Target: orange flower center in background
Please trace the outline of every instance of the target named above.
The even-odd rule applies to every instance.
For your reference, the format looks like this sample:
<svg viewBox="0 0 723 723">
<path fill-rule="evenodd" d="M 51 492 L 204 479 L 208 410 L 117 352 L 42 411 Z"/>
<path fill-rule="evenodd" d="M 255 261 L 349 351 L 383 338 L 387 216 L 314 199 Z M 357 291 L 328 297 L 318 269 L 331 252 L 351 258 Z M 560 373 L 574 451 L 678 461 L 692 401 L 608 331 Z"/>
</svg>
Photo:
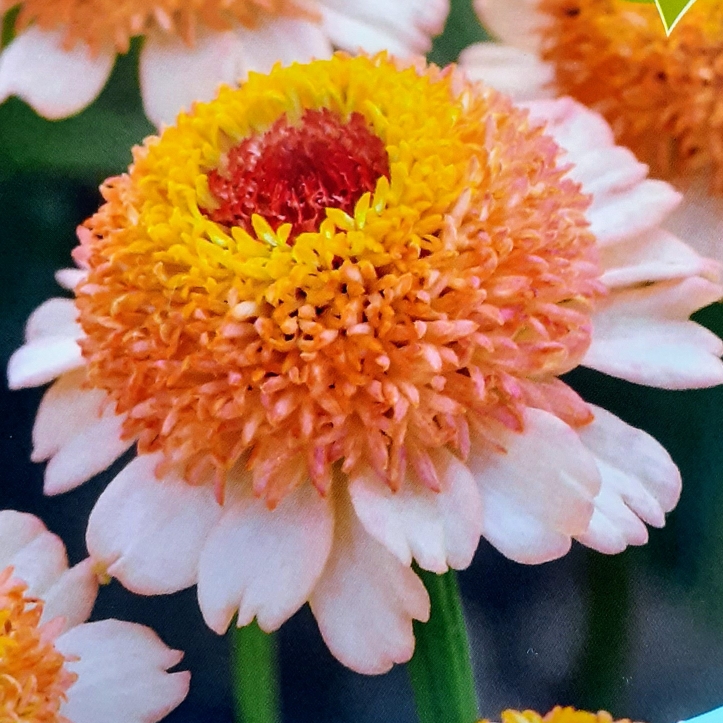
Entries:
<svg viewBox="0 0 723 723">
<path fill-rule="evenodd" d="M 140 453 L 163 450 L 167 464 L 182 463 L 189 481 L 198 482 L 215 469 L 221 497 L 226 471 L 243 457 L 253 473 L 254 490 L 273 506 L 292 487 L 309 478 L 323 494 L 329 489 L 335 462 L 346 472 L 368 463 L 394 489 L 403 483 L 407 464 L 433 489 L 436 483 L 427 451 L 447 444 L 466 456 L 471 427 L 492 419 L 519 430 L 530 380 L 549 380 L 577 364 L 590 343 L 590 309 L 601 292 L 594 242 L 584 215 L 590 201 L 557 162 L 559 147 L 504 97 L 435 68 L 399 70 L 386 56 L 351 58 L 339 54 L 331 60 L 274 69 L 269 76 L 253 75 L 240 89 L 223 88 L 217 101 L 201 105 L 137 151 L 129 174 L 108 181 L 102 190 L 107 203 L 81 229 L 76 259 L 90 271 L 77 293 L 90 384 L 107 390 L 119 413 L 127 413 L 126 435 L 138 436 Z"/>
<path fill-rule="evenodd" d="M 208 185 L 219 206 L 206 213 L 210 219 L 226 226 L 239 226 L 253 233 L 252 217 L 255 213 L 266 219 L 275 231 L 284 223 L 292 224 L 290 240 L 302 232 L 311 232 L 317 229 L 326 216 L 325 209 L 334 207 L 350 214 L 363 194 L 374 190 L 380 176 L 389 177 L 389 161 L 382 141 L 370 131 L 363 116 L 354 112 L 346 123 L 326 109 L 305 111 L 297 125 L 291 127 L 285 117 L 281 118 L 265 133 L 252 135 L 230 150 L 225 158 L 225 169 L 213 169 L 208 175 Z"/>
<path fill-rule="evenodd" d="M 611 124 L 619 142 L 630 147 L 660 175 L 675 175 L 701 169 L 710 170 L 712 186 L 723 192 L 723 5 L 716 0 L 697 0 L 667 38 L 655 5 L 618 0 L 540 0 L 539 8 L 547 16 L 543 34 L 543 58 L 554 64 L 557 89 L 560 94 L 568 94 L 602 113 Z"/>
<path fill-rule="evenodd" d="M 12 567 L 0 572 L 0 720 L 4 722 L 33 723 L 69 723 L 59 712 L 67 691 L 78 677 L 64 668 L 66 660 L 54 647 L 53 640 L 59 631 L 53 623 L 40 626 L 43 602 L 27 595 L 25 584 L 12 577 Z"/>
<path fill-rule="evenodd" d="M 166 34 L 179 35 L 191 44 L 200 28 L 218 31 L 228 30 L 239 25 L 248 28 L 254 28 L 267 19 L 280 16 L 317 18 L 312 0 L 22 0 L 15 28 L 19 33 L 33 23 L 45 30 L 62 30 L 68 49 L 80 41 L 88 44 L 94 52 L 113 46 L 121 53 L 127 52 L 131 38 L 156 30 Z M 6 11 L 18 4 L 15 0 L 0 0 L 0 11 Z"/>
</svg>

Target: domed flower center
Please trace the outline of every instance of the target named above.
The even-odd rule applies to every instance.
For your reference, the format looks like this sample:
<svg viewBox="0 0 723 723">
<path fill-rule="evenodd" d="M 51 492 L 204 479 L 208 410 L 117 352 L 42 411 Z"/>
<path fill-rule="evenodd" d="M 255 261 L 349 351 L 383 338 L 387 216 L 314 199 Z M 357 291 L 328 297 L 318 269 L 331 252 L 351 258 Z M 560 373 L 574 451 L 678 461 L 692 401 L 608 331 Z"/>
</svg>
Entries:
<svg viewBox="0 0 723 723">
<path fill-rule="evenodd" d="M 67 690 L 74 682 L 77 676 L 65 669 L 65 659 L 55 648 L 52 641 L 57 632 L 51 629 L 52 625 L 39 625 L 44 603 L 27 595 L 25 585 L 12 577 L 12 568 L 0 572 L 0 720 L 27 723 L 65 723 L 59 712 Z"/>
<path fill-rule="evenodd" d="M 719 90 L 723 85 L 723 5 L 715 0 L 697 0 L 667 38 L 655 5 L 618 0 L 540 0 L 539 7 L 546 17 L 543 33 L 543 57 L 554 64 L 557 89 L 561 94 L 569 94 L 602 113 L 611 124 L 619 141 L 629 146 L 662 176 L 699 169 L 712 170 L 712 183 L 717 190 L 723 190 L 723 146 L 720 141 L 720 120 L 723 115 L 723 97 Z"/>
<path fill-rule="evenodd" d="M 77 303 L 85 336 L 81 343 L 91 384 L 107 391 L 142 453 L 162 451 L 167 464 L 181 464 L 189 480 L 200 484 L 214 470 L 221 494 L 226 472 L 242 458 L 252 471 L 254 490 L 273 506 L 292 487 L 310 480 L 324 494 L 329 488 L 335 463 L 345 472 L 369 464 L 393 489 L 402 484 L 408 464 L 433 488 L 429 451 L 447 445 L 466 455 L 471 427 L 493 420 L 521 429 L 527 379 L 548 378 L 576 366 L 590 343 L 590 309 L 601 292 L 594 243 L 585 215 L 589 201 L 557 162 L 559 147 L 504 97 L 435 68 L 399 70 L 386 56 L 351 58 L 339 54 L 331 60 L 274 69 L 268 76 L 254 75 L 240 89 L 227 89 L 138 150 L 129 174 L 108 181 L 102 190 L 107 203 L 82 228 L 76 258 L 88 268 L 87 282 L 77 287 Z"/>
<path fill-rule="evenodd" d="M 223 170 L 215 169 L 208 174 L 208 188 L 218 202 L 218 207 L 206 213 L 213 221 L 226 226 L 239 226 L 251 233 L 253 229 L 251 218 L 255 214 L 261 215 L 275 231 L 283 224 L 291 224 L 291 237 L 295 238 L 299 233 L 316 231 L 325 217 L 325 208 L 336 208 L 350 214 L 361 197 L 374 189 L 380 176 L 389 177 L 389 162 L 382 140 L 369 131 L 363 115 L 355 112 L 346 122 L 326 109 L 305 111 L 297 125 L 290 125 L 285 117 L 281 118 L 265 133 L 252 135 L 230 150 L 226 157 Z"/>
<path fill-rule="evenodd" d="M 226 30 L 238 25 L 250 28 L 256 27 L 267 19 L 280 16 L 316 18 L 311 4 L 302 0 L 182 0 L 37 0 L 22 0 L 15 30 L 21 31 L 33 23 L 45 30 L 62 30 L 68 49 L 79 41 L 89 44 L 95 52 L 107 46 L 115 46 L 119 52 L 127 52 L 132 37 L 155 31 L 179 35 L 191 44 L 200 29 Z M 0 0 L 0 10 L 5 11 L 19 4 L 12 0 Z"/>
<path fill-rule="evenodd" d="M 503 711 L 500 719 L 501 723 L 631 723 L 630 719 L 623 719 L 616 721 L 611 714 L 605 711 L 601 711 L 594 713 L 567 707 L 557 706 L 544 716 L 534 711 L 528 710 L 523 711 L 509 710 Z M 488 723 L 488 721 L 482 721 L 479 723 Z"/>
</svg>

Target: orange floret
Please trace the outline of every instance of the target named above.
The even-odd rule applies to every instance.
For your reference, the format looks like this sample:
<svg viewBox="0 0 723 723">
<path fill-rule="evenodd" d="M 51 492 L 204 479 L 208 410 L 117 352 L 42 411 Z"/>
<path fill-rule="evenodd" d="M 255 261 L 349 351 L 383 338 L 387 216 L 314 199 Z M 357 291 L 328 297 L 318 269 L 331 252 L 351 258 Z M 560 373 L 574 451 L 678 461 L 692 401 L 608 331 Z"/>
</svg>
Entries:
<svg viewBox="0 0 723 723">
<path fill-rule="evenodd" d="M 605 711 L 594 713 L 580 710 L 570 707 L 557 706 L 543 716 L 534 711 L 528 710 L 523 711 L 505 710 L 501 716 L 501 723 L 631 723 L 630 719 L 623 719 L 615 720 L 611 714 Z M 488 721 L 480 721 L 480 723 L 491 723 Z"/>
</svg>

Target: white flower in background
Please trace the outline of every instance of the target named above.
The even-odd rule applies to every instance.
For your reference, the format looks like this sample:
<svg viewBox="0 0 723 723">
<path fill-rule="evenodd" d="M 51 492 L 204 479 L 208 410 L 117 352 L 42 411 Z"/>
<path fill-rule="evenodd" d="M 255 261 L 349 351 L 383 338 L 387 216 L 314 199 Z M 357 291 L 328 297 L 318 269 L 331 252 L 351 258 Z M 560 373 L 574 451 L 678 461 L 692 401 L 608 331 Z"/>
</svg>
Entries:
<svg viewBox="0 0 723 723">
<path fill-rule="evenodd" d="M 723 84 L 723 6 L 716 0 L 697 0 L 667 37 L 655 5 L 621 0 L 476 0 L 475 6 L 484 25 L 502 42 L 471 45 L 460 55 L 460 64 L 471 78 L 481 80 L 521 101 L 569 95 L 604 115 L 614 130 L 617 142 L 628 147 L 657 174 L 667 178 L 685 192 L 684 202 L 666 219 L 666 228 L 682 236 L 702 254 L 723 261 L 723 146 L 720 129 L 723 100 L 717 89 Z"/>
<path fill-rule="evenodd" d="M 0 101 L 17 94 L 44 117 L 55 119 L 75 114 L 93 101 L 105 85 L 118 53 L 127 53 L 132 36 L 144 37 L 140 58 L 140 82 L 145 112 L 156 125 L 172 122 L 180 110 L 189 109 L 193 101 L 211 100 L 221 83 L 235 84 L 250 71 L 267 72 L 275 64 L 329 57 L 334 48 L 375 53 L 385 49 L 401 57 L 426 53 L 431 46 L 431 37 L 441 32 L 449 10 L 449 0 L 198 0 L 21 0 L 16 24 L 17 36 L 0 54 Z M 14 0 L 0 0 L 0 14 L 19 4 Z"/>
<path fill-rule="evenodd" d="M 573 539 L 610 554 L 647 541 L 646 523 L 660 527 L 680 494 L 680 473 L 664 449 L 650 436 L 583 400 L 558 377 L 581 364 L 630 381 L 669 389 L 698 388 L 723 383 L 722 342 L 688 317 L 722 296 L 717 266 L 659 227 L 681 198 L 667 183 L 647 179 L 647 168 L 615 143 L 605 120 L 571 100 L 533 102 L 524 110 L 451 70 L 398 66 L 386 57 L 341 57 L 274 70 L 204 104 L 137 150 L 131 171 L 104 184 L 105 205 L 79 230 L 78 268 L 58 276 L 77 299 L 50 299 L 34 312 L 7 372 L 13 389 L 54 382 L 40 404 L 33 434 L 33 460 L 47 460 L 45 491 L 53 495 L 79 486 L 136 443 L 139 455 L 107 486 L 90 517 L 87 539 L 90 553 L 129 589 L 144 594 L 166 594 L 195 584 L 207 624 L 221 634 L 234 619 L 273 631 L 308 600 L 329 648 L 347 666 L 364 673 L 379 673 L 413 655 L 412 620 L 428 617 L 428 596 L 410 563 L 437 573 L 469 565 L 481 536 L 519 563 L 539 563 L 565 555 Z"/>
<path fill-rule="evenodd" d="M 180 662 L 183 654 L 165 646 L 151 629 L 141 625 L 112 619 L 86 623 L 97 596 L 97 580 L 89 558 L 69 570 L 63 543 L 34 516 L 4 509 L 0 514 L 0 720 L 27 723 L 106 723 L 112 719 L 126 723 L 154 723 L 164 717 L 184 699 L 188 691 L 190 674 L 186 672 L 166 673 L 167 669 Z"/>
</svg>

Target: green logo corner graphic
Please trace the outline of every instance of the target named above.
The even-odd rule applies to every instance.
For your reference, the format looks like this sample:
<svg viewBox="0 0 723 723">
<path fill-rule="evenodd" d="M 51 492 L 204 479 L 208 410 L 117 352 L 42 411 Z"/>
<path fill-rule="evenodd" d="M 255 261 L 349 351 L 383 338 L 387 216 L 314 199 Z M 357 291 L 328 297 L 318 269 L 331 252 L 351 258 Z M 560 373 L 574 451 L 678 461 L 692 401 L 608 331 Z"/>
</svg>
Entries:
<svg viewBox="0 0 723 723">
<path fill-rule="evenodd" d="M 654 3 L 657 7 L 660 15 L 667 35 L 670 35 L 677 24 L 684 15 L 692 6 L 696 0 L 631 0 L 629 1 L 652 4 Z"/>
</svg>

